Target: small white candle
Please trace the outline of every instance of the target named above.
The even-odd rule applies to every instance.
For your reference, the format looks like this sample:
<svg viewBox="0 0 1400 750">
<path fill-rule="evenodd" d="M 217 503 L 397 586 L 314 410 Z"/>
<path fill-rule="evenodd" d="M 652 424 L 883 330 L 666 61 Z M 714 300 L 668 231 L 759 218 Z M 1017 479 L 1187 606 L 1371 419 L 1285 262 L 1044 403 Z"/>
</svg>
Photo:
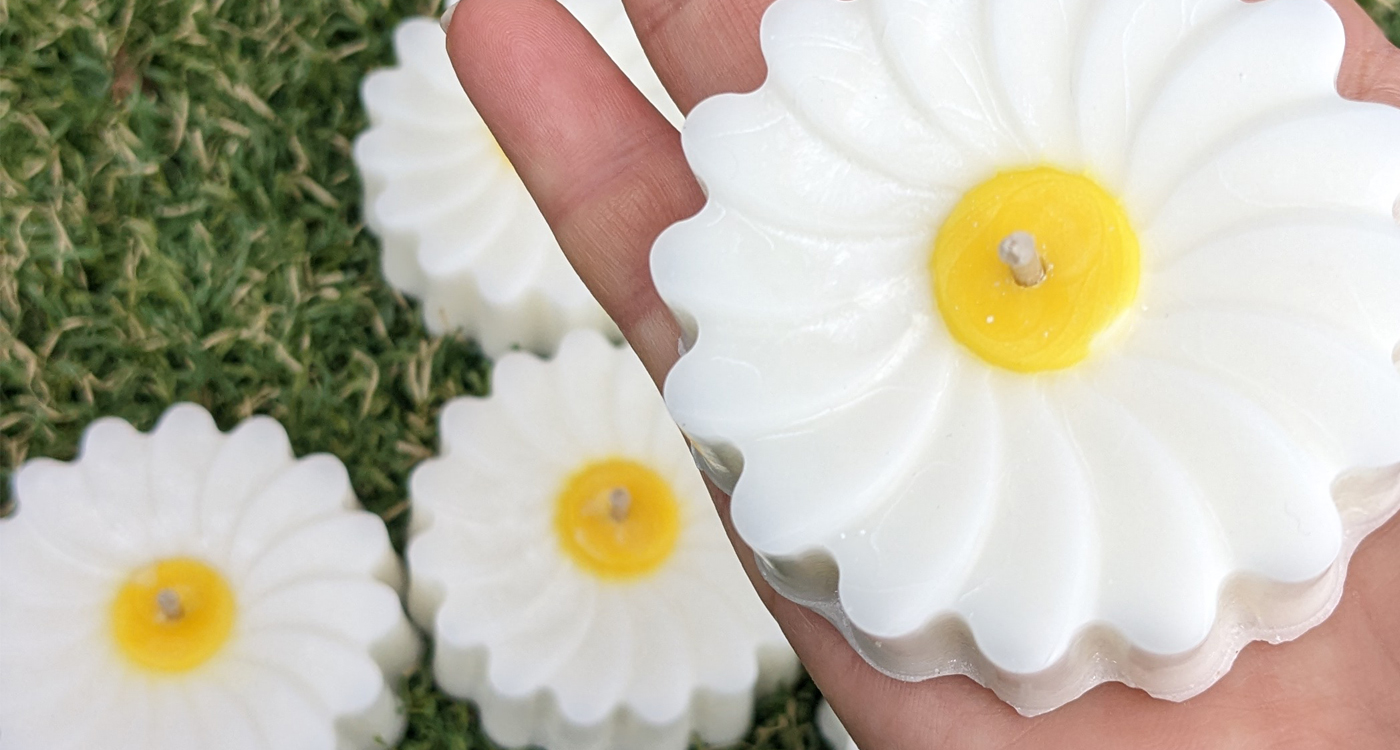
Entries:
<svg viewBox="0 0 1400 750">
<path fill-rule="evenodd" d="M 1400 230 L 1392 214 L 1400 191 L 1400 110 L 1343 100 L 1334 89 L 1345 42 L 1338 16 L 1323 0 L 777 0 L 763 21 L 768 80 L 753 94 L 717 96 L 694 109 L 682 135 L 688 160 L 708 191 L 707 207 L 659 237 L 651 259 L 657 287 L 697 342 L 668 375 L 666 401 L 716 482 L 733 492 L 732 519 L 778 591 L 827 615 L 873 666 L 903 680 L 967 673 L 1029 715 L 1056 708 L 1103 680 L 1122 680 L 1163 698 L 1185 699 L 1214 683 L 1250 639 L 1288 640 L 1323 620 L 1340 596 L 1343 572 L 1357 541 L 1396 510 L 1397 494 L 1362 497 L 1332 488 L 1345 471 L 1400 462 Z"/>
<path fill-rule="evenodd" d="M 740 740 L 751 723 L 754 695 L 792 677 L 797 660 L 742 571 L 682 439 L 643 367 L 630 350 L 616 348 L 594 331 L 569 333 L 549 363 L 520 352 L 503 357 L 494 368 L 490 398 L 456 400 L 441 415 L 442 456 L 422 464 L 412 475 L 413 529 L 407 553 L 411 572 L 410 608 L 415 620 L 435 635 L 434 678 L 447 693 L 479 703 L 484 729 L 504 746 L 540 745 L 548 750 L 684 750 L 693 732 L 714 745 Z"/>
<path fill-rule="evenodd" d="M 417 662 L 419 643 L 399 604 L 400 569 L 381 520 L 358 508 L 342 463 L 327 454 L 295 459 L 282 426 L 265 416 L 246 420 L 225 436 L 198 405 L 169 408 L 151 434 L 141 434 L 121 419 L 100 419 L 86 430 L 77 461 L 30 460 L 15 474 L 16 513 L 0 522 L 0 738 L 6 749 L 245 750 L 262 747 L 372 750 L 396 742 L 406 722 L 395 694 L 396 681 Z"/>
<path fill-rule="evenodd" d="M 354 157 L 365 186 L 365 223 L 381 239 L 385 277 L 398 289 L 421 301 L 425 323 L 434 333 L 460 329 L 476 339 L 488 356 L 498 356 L 515 346 L 548 355 L 565 332 L 578 328 L 596 329 L 619 341 L 618 331 L 572 269 L 528 192 L 459 84 L 446 51 L 444 33 L 435 19 L 415 18 L 403 22 L 394 34 L 398 66 L 369 74 L 362 85 L 362 98 L 372 124 L 355 142 Z M 637 86 L 674 123 L 682 119 L 651 68 L 618 0 L 564 0 L 563 5 L 580 20 Z"/>
</svg>

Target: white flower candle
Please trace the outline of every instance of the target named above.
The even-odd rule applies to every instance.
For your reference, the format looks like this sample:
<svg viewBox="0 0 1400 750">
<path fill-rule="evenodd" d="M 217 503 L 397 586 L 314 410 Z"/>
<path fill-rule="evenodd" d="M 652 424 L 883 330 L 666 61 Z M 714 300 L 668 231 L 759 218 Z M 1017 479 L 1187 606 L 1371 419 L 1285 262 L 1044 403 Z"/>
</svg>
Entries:
<svg viewBox="0 0 1400 750">
<path fill-rule="evenodd" d="M 407 20 L 394 33 L 399 66 L 368 75 L 361 95 L 372 126 L 357 139 L 354 154 L 365 188 L 364 211 L 366 224 L 381 238 L 385 278 L 398 289 L 421 300 L 426 324 L 435 333 L 459 329 L 476 338 L 487 355 L 495 356 L 517 345 L 545 355 L 553 351 L 563 333 L 574 328 L 593 328 L 618 339 L 617 330 L 572 269 L 528 192 L 458 83 L 446 50 L 444 33 L 433 19 L 419 18 Z M 648 98 L 676 123 L 681 118 L 648 63 L 619 0 L 566 0 L 563 4 L 580 20 Z"/>
<path fill-rule="evenodd" d="M 405 723 L 391 683 L 417 660 L 418 642 L 394 590 L 401 573 L 381 520 L 357 507 L 344 466 L 326 454 L 295 460 L 282 426 L 267 417 L 252 418 L 224 436 L 203 408 L 182 404 L 167 411 L 153 432 L 145 436 L 120 419 L 101 419 L 86 429 L 79 458 L 70 464 L 43 459 L 28 461 L 14 476 L 17 511 L 0 524 L 0 745 L 9 750 L 87 750 L 100 747 L 151 750 L 282 748 L 341 750 L 380 748 L 397 741 Z"/>
<path fill-rule="evenodd" d="M 733 492 L 732 520 L 781 594 L 823 612 L 874 667 L 903 680 L 967 673 L 1029 715 L 1057 707 L 1103 680 L 1121 680 L 1161 697 L 1184 700 L 1211 685 L 1250 639 L 1288 640 L 1323 620 L 1338 600 L 1347 560 L 1359 539 L 1395 512 L 1397 494 L 1350 491 L 1339 475 L 1400 461 L 1400 231 L 1400 110 L 1340 99 L 1334 86 L 1344 48 L 1342 24 L 1322 0 L 777 0 L 764 19 L 762 41 L 770 75 L 758 91 L 704 101 L 686 122 L 684 148 L 709 197 L 704 210 L 661 235 L 652 254 L 656 285 L 684 324 L 691 347 L 669 375 L 665 398 L 717 482 Z"/>
<path fill-rule="evenodd" d="M 435 634 L 434 676 L 446 692 L 478 702 L 486 732 L 504 746 L 536 744 L 548 749 L 666 750 L 687 748 L 692 731 L 713 744 L 739 740 L 751 722 L 753 695 L 792 675 L 796 659 L 742 571 L 683 442 L 644 369 L 630 350 L 615 348 L 594 331 L 578 331 L 564 338 L 556 358 L 547 363 L 527 354 L 509 353 L 496 364 L 490 398 L 455 400 L 441 412 L 442 456 L 417 468 L 410 483 L 415 517 L 409 550 L 410 609 L 416 621 Z"/>
</svg>

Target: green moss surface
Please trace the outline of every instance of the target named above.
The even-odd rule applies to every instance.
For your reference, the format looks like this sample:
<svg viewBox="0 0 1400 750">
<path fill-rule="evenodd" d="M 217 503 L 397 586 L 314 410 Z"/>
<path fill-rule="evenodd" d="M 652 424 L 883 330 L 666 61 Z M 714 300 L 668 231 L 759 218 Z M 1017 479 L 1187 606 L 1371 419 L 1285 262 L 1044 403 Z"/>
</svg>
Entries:
<svg viewBox="0 0 1400 750">
<path fill-rule="evenodd" d="M 469 341 L 428 335 L 415 305 L 391 291 L 379 274 L 376 244 L 360 224 L 360 187 L 350 158 L 351 140 L 365 125 L 357 88 L 365 71 L 391 63 L 390 31 L 405 16 L 435 11 L 430 0 L 0 0 L 0 513 L 11 505 L 9 476 L 27 457 L 73 458 L 82 428 L 98 416 L 119 415 L 145 431 L 172 402 L 193 401 L 208 407 L 224 429 L 254 413 L 270 414 L 286 425 L 298 454 L 327 451 L 345 460 L 361 501 L 386 519 L 399 546 L 404 532 L 406 478 L 413 465 L 434 451 L 436 410 L 450 397 L 487 391 L 488 364 Z M 493 747 L 478 732 L 472 710 L 441 695 L 422 670 L 404 682 L 410 726 L 403 750 L 470 750 Z M 760 705 L 759 724 L 742 748 L 788 750 L 820 747 L 811 719 L 817 691 L 806 682 Z M 1400 12 L 1392 0 L 1361 0 L 1399 42 Z"/>
</svg>

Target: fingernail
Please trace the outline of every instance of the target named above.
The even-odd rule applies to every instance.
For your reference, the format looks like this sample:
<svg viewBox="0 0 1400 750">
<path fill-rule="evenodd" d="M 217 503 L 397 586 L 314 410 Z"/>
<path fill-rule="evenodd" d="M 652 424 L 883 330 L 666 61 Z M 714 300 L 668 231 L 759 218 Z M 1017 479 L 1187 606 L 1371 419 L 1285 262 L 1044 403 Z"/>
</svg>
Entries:
<svg viewBox="0 0 1400 750">
<path fill-rule="evenodd" d="M 440 25 L 445 33 L 448 29 L 459 0 L 447 0 L 444 10 L 440 17 Z"/>
</svg>

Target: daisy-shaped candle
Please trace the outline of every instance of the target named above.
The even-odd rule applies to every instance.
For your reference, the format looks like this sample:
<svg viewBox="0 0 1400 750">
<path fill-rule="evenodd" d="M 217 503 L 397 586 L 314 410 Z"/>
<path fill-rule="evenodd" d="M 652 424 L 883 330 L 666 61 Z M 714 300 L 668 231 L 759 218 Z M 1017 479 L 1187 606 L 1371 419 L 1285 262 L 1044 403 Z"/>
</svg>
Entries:
<svg viewBox="0 0 1400 750">
<path fill-rule="evenodd" d="M 595 328 L 617 338 L 616 329 L 570 266 L 528 192 L 458 83 L 445 47 L 445 36 L 435 19 L 417 18 L 404 22 L 394 34 L 399 66 L 368 75 L 361 95 L 372 126 L 357 139 L 354 154 L 365 188 L 364 212 L 367 225 L 382 239 L 384 275 L 397 288 L 421 300 L 427 326 L 435 332 L 460 329 L 475 337 L 487 355 L 496 356 L 515 345 L 548 355 L 565 332 L 574 328 Z M 565 0 L 564 4 L 597 39 L 648 98 L 676 123 L 681 118 L 649 65 L 619 0 Z"/>
<path fill-rule="evenodd" d="M 181 404 L 167 411 L 153 432 L 142 435 L 121 419 L 101 419 L 86 430 L 79 458 L 71 464 L 42 459 L 27 462 L 14 476 L 17 512 L 0 523 L 0 746 L 7 750 L 90 750 L 103 747 L 148 750 L 291 748 L 299 750 L 368 750 L 396 743 L 405 723 L 392 684 L 418 657 L 418 640 L 402 611 L 397 592 L 400 569 L 381 519 L 358 508 L 342 463 L 327 454 L 295 459 L 282 426 L 265 416 L 247 420 L 225 436 L 201 407 Z"/>
<path fill-rule="evenodd" d="M 550 363 L 520 352 L 504 356 L 494 368 L 492 397 L 454 400 L 441 414 L 442 456 L 422 464 L 410 480 L 415 516 L 409 550 L 411 614 L 436 637 L 434 671 L 439 685 L 450 694 L 478 701 L 486 731 L 505 746 L 537 744 L 549 750 L 682 750 L 694 732 L 713 744 L 736 741 L 750 725 L 754 694 L 793 674 L 796 659 L 743 573 L 682 439 L 645 371 L 630 350 L 616 348 L 594 331 L 578 331 L 566 337 Z"/>
<path fill-rule="evenodd" d="M 1103 680 L 1121 680 L 1161 697 L 1183 700 L 1214 683 L 1250 639 L 1291 639 L 1325 618 L 1339 597 L 1346 563 L 1359 539 L 1394 513 L 1397 495 L 1334 482 L 1351 470 L 1400 462 L 1400 216 L 1400 110 L 1340 99 L 1334 85 L 1345 45 L 1341 22 L 1321 0 L 777 0 L 765 18 L 761 37 L 770 75 L 755 93 L 715 97 L 694 110 L 684 132 L 685 151 L 710 198 L 702 213 L 662 234 L 652 256 L 656 284 L 687 330 L 689 351 L 669 375 L 665 399 L 717 482 L 733 491 L 732 519 L 780 593 L 823 612 L 875 667 L 904 680 L 967 673 L 1029 715 L 1055 708 Z"/>
</svg>

